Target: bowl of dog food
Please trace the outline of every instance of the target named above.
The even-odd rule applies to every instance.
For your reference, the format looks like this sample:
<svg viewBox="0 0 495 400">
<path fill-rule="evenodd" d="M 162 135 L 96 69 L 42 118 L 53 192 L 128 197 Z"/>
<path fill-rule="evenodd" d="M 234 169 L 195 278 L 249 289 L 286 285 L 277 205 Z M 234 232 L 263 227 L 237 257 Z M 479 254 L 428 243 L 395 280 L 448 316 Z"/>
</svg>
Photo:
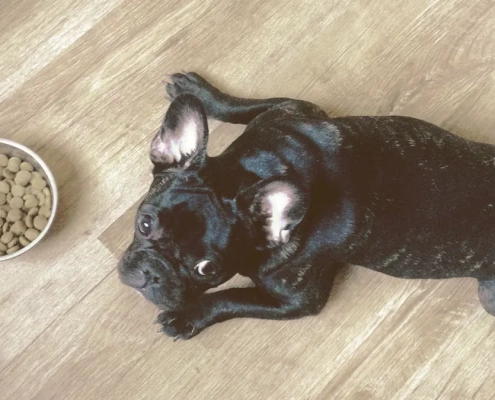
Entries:
<svg viewBox="0 0 495 400">
<path fill-rule="evenodd" d="M 47 234 L 54 220 L 58 202 L 58 194 L 55 180 L 50 170 L 43 160 L 33 151 L 22 145 L 6 139 L 0 139 L 0 261 L 8 260 L 25 253 L 37 245 Z"/>
</svg>

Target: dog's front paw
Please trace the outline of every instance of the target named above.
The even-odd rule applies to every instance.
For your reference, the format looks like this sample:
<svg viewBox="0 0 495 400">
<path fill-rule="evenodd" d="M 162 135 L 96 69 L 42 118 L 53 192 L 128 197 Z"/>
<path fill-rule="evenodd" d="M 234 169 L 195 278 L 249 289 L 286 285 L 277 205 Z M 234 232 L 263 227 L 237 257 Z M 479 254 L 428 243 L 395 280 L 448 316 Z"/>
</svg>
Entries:
<svg viewBox="0 0 495 400">
<path fill-rule="evenodd" d="M 171 100 L 175 99 L 179 95 L 186 93 L 192 94 L 200 98 L 208 91 L 209 83 L 196 73 L 192 72 L 187 72 L 183 73 L 178 73 L 169 75 L 169 82 L 166 83 L 167 92 Z"/>
<path fill-rule="evenodd" d="M 176 73 L 169 76 L 169 82 L 166 82 L 166 90 L 171 100 L 175 99 L 178 95 L 187 93 L 191 94 L 199 98 L 204 103 L 211 102 L 214 98 L 214 92 L 218 92 L 215 88 L 199 75 L 193 72 L 186 73 Z"/>
<path fill-rule="evenodd" d="M 176 340 L 181 339 L 186 340 L 191 338 L 197 335 L 201 331 L 194 323 L 191 318 L 187 318 L 187 315 L 177 312 L 163 311 L 165 312 L 160 313 L 156 322 L 162 325 L 161 331 L 167 335 L 174 338 Z"/>
</svg>

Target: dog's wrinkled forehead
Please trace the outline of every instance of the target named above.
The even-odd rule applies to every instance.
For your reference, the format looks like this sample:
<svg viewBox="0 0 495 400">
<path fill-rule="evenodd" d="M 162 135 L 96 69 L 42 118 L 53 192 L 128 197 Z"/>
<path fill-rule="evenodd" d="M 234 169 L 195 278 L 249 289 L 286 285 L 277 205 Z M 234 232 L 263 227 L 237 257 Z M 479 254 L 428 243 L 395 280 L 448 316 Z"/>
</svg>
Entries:
<svg viewBox="0 0 495 400">
<path fill-rule="evenodd" d="M 193 176 L 181 173 L 175 174 L 168 173 L 155 178 L 149 192 L 142 205 L 140 212 L 152 206 L 157 212 L 160 223 L 164 230 L 164 235 L 177 242 L 193 244 L 195 240 L 207 241 L 219 248 L 224 248 L 227 244 L 227 238 L 224 234 L 228 225 L 228 219 L 222 204 L 209 187 Z"/>
</svg>

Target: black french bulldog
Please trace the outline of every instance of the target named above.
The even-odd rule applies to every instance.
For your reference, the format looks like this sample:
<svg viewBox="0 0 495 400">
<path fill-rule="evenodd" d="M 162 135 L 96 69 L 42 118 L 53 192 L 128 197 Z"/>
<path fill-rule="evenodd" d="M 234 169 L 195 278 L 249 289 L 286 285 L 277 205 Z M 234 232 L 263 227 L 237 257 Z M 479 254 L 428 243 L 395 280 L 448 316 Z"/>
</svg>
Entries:
<svg viewBox="0 0 495 400">
<path fill-rule="evenodd" d="M 233 318 L 291 319 L 317 314 L 327 302 L 335 275 L 344 264 L 360 265 L 395 277 L 437 279 L 470 276 L 479 280 L 479 297 L 485 310 L 495 316 L 495 146 L 468 141 L 422 120 L 396 116 L 331 118 L 317 106 L 308 102 L 283 98 L 260 100 L 236 98 L 223 93 L 195 73 L 171 75 L 167 89 L 172 101 L 160 130 L 152 142 L 151 153 L 154 179 L 148 194 L 137 212 L 134 240 L 123 256 L 119 268 L 122 282 L 136 289 L 163 310 L 158 319 L 167 335 L 188 340 L 210 325 Z M 245 132 L 219 157 L 207 157 L 206 150 L 208 135 L 207 117 L 231 123 L 247 124 Z M 256 287 L 230 289 L 205 294 L 237 273 L 250 277 Z"/>
</svg>

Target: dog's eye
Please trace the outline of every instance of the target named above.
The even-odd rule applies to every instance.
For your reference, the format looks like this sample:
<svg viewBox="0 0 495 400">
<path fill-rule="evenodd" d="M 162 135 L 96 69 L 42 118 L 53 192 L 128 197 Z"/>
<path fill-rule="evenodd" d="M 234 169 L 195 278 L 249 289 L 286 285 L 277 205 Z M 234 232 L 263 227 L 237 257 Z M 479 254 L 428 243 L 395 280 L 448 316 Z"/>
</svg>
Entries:
<svg viewBox="0 0 495 400">
<path fill-rule="evenodd" d="M 204 260 L 197 264 L 195 268 L 198 273 L 199 274 L 204 276 L 205 275 L 210 275 L 215 274 L 217 270 L 216 266 L 213 262 L 208 260 Z"/>
<path fill-rule="evenodd" d="M 151 216 L 147 215 L 143 215 L 140 219 L 138 223 L 138 227 L 140 232 L 143 236 L 148 236 L 151 234 L 152 228 L 152 220 Z"/>
</svg>

